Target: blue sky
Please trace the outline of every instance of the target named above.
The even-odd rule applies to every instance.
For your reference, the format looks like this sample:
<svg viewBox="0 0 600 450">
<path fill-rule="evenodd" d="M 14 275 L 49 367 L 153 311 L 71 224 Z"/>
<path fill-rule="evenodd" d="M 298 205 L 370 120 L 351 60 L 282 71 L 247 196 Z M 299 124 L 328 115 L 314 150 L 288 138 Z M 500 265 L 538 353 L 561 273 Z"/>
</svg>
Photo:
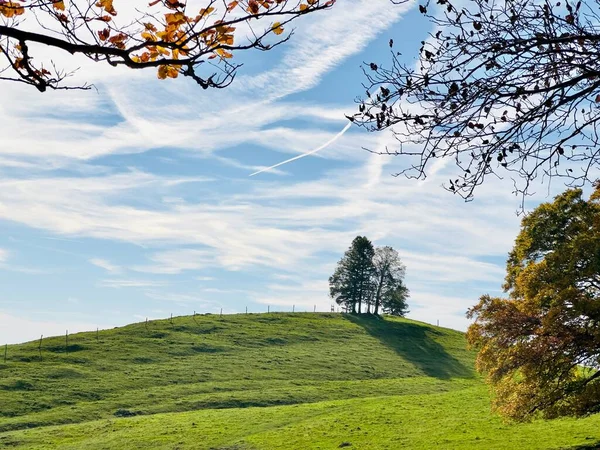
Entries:
<svg viewBox="0 0 600 450">
<path fill-rule="evenodd" d="M 458 329 L 466 329 L 465 311 L 482 293 L 500 294 L 505 260 L 518 229 L 518 199 L 511 194 L 511 180 L 492 180 L 480 189 L 474 202 L 466 203 L 441 189 L 453 166 L 438 163 L 427 180 L 418 182 L 390 176 L 403 167 L 403 160 L 369 154 L 362 147 L 378 150 L 395 143 L 389 134 L 369 134 L 354 127 L 321 152 L 251 178 L 250 173 L 321 146 L 342 130 L 347 122 L 343 114 L 355 111 L 354 99 L 363 92 L 360 62 L 386 62 L 390 37 L 409 63 L 429 29 L 413 6 L 396 6 L 387 0 L 340 0 L 333 10 L 298 20 L 292 41 L 270 52 L 246 52 L 237 59 L 244 63 L 234 84 L 226 90 L 205 91 L 185 80 L 159 81 L 152 72 L 122 70 L 66 59 L 64 64 L 82 67 L 74 78 L 95 83 L 98 91 L 45 93 L 14 84 L 0 84 L 0 290 L 0 342 L 12 343 L 49 335 L 122 325 L 140 320 L 201 312 L 260 312 L 268 310 L 329 310 L 327 278 L 355 235 L 366 235 L 376 244 L 396 247 L 407 267 L 407 284 L 411 292 L 409 317 Z M 542 190 L 531 202 L 547 199 L 548 192 Z"/>
</svg>

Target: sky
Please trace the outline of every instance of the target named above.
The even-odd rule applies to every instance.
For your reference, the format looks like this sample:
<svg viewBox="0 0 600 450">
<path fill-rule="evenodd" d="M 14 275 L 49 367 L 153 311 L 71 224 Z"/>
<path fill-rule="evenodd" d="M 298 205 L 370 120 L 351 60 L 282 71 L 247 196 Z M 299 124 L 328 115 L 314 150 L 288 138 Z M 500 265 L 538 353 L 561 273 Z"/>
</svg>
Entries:
<svg viewBox="0 0 600 450">
<path fill-rule="evenodd" d="M 226 90 L 203 90 L 186 79 L 159 81 L 153 71 L 131 71 L 55 55 L 78 69 L 72 80 L 94 83 L 96 90 L 41 93 L 16 83 L 0 83 L 0 343 L 16 343 L 46 336 L 114 327 L 144 320 L 196 313 L 290 311 L 330 311 L 327 279 L 355 236 L 366 235 L 375 245 L 395 247 L 407 268 L 406 283 L 411 292 L 409 318 L 463 330 L 469 325 L 464 313 L 483 294 L 500 295 L 506 258 L 519 228 L 519 198 L 512 195 L 512 181 L 491 179 L 477 191 L 475 200 L 467 203 L 440 187 L 453 172 L 451 164 L 437 163 L 424 182 L 391 176 L 404 167 L 402 159 L 366 152 L 395 146 L 391 134 L 367 132 L 349 124 L 345 116 L 357 110 L 355 101 L 363 92 L 362 62 L 388 62 L 390 37 L 410 64 L 431 28 L 415 9 L 416 3 L 399 6 L 387 0 L 340 0 L 332 10 L 300 18 L 291 41 L 268 52 L 247 52 L 235 58 L 244 63 L 234 83 Z M 319 152 L 251 177 L 251 173 L 329 144 Z M 543 187 L 527 203 L 532 206 L 551 197 Z"/>
</svg>

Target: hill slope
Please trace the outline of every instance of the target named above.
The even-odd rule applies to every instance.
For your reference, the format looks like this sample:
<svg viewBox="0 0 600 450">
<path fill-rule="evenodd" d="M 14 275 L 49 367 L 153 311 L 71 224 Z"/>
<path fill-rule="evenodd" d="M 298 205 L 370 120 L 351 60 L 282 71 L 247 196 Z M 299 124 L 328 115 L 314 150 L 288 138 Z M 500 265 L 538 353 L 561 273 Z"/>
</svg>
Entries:
<svg viewBox="0 0 600 450">
<path fill-rule="evenodd" d="M 509 426 L 489 414 L 487 391 L 473 371 L 474 355 L 465 349 L 464 334 L 403 319 L 360 317 L 335 314 L 296 314 L 275 314 L 181 317 L 170 320 L 153 321 L 96 333 L 82 333 L 70 336 L 68 349 L 64 337 L 43 339 L 40 360 L 39 341 L 9 347 L 7 364 L 0 364 L 0 446 L 31 448 L 216 448 L 226 449 L 335 448 L 341 445 L 357 448 L 515 448 L 556 448 L 600 442 L 600 417 Z"/>
</svg>

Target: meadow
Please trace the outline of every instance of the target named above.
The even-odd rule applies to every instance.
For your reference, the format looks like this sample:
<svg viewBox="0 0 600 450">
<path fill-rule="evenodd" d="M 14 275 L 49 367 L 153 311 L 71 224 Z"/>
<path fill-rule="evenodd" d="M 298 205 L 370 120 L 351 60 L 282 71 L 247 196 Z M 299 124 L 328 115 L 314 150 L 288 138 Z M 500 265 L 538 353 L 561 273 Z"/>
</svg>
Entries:
<svg viewBox="0 0 600 450">
<path fill-rule="evenodd" d="M 541 420 L 520 424 L 506 422 L 490 411 L 490 391 L 473 369 L 475 354 L 467 349 L 463 333 L 401 318 L 309 313 L 276 313 L 240 315 L 198 315 L 140 323 L 110 330 L 73 334 L 66 343 L 65 335 L 8 347 L 6 363 L 0 358 L 0 448 L 47 449 L 268 449 L 329 449 L 340 448 L 379 449 L 471 449 L 588 449 L 600 447 L 600 415 L 579 419 Z"/>
</svg>

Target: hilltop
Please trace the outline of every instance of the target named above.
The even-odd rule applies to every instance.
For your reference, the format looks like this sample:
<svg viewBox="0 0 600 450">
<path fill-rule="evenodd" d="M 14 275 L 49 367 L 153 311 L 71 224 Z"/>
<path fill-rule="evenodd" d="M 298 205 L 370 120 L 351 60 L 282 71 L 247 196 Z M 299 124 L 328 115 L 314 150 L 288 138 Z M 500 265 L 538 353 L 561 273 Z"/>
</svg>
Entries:
<svg viewBox="0 0 600 450">
<path fill-rule="evenodd" d="M 67 348 L 64 336 L 42 339 L 41 352 L 38 341 L 8 347 L 6 364 L 0 359 L 0 447 L 25 448 L 143 448 L 238 449 L 331 448 L 346 447 L 371 449 L 408 448 L 574 448 L 599 444 L 600 417 L 514 425 L 506 424 L 490 413 L 487 389 L 473 370 L 474 353 L 467 350 L 463 333 L 405 319 L 335 314 L 271 314 L 187 316 L 135 324 L 106 331 L 71 334 Z"/>
</svg>

